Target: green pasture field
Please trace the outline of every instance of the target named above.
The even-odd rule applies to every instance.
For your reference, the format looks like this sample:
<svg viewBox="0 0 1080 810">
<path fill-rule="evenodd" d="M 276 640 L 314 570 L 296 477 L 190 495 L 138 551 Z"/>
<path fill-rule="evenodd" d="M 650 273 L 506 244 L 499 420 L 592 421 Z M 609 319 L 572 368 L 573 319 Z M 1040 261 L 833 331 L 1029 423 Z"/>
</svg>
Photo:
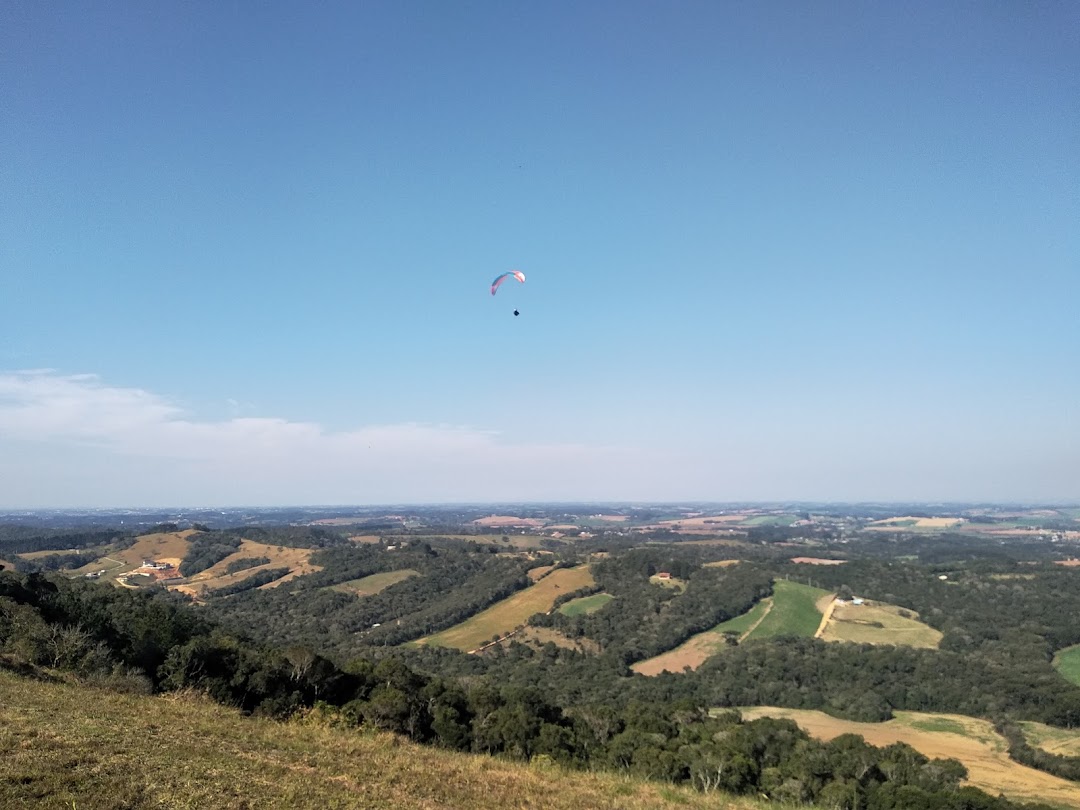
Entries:
<svg viewBox="0 0 1080 810">
<path fill-rule="evenodd" d="M 559 612 L 564 615 L 570 616 L 574 616 L 593 613 L 601 608 L 614 598 L 612 595 L 605 593 L 599 593 L 589 596 L 583 597 L 566 602 L 559 608 Z"/>
<path fill-rule="evenodd" d="M 740 635 L 745 633 L 764 616 L 772 599 L 766 598 L 756 603 L 749 611 L 719 624 L 706 632 L 715 634 L 736 633 Z"/>
<path fill-rule="evenodd" d="M 379 573 L 341 583 L 330 587 L 330 589 L 352 594 L 361 597 L 374 595 L 391 586 L 414 576 L 419 576 L 419 572 L 412 569 L 403 569 L 396 571 Z"/>
<path fill-rule="evenodd" d="M 555 570 L 532 585 L 512 595 L 457 625 L 427 638 L 420 639 L 414 643 L 450 647 L 465 651 L 477 650 L 496 636 L 504 636 L 526 622 L 533 614 L 550 612 L 557 596 L 594 584 L 594 580 L 588 566 L 584 565 L 573 568 Z"/>
<path fill-rule="evenodd" d="M 1080 685 L 1080 644 L 1062 649 L 1056 653 L 1053 660 L 1053 665 L 1064 678 L 1074 684 Z"/>
<path fill-rule="evenodd" d="M 920 718 L 909 720 L 908 725 L 912 728 L 928 732 L 940 732 L 953 733 L 965 736 L 969 736 L 969 729 L 965 724 L 949 717 L 941 716 L 920 716 Z"/>
<path fill-rule="evenodd" d="M 815 603 L 830 592 L 825 590 L 784 580 L 777 580 L 774 585 L 773 605 L 763 620 L 749 635 L 748 639 L 770 638 L 785 635 L 813 637 L 819 627 L 822 616 Z"/>
</svg>

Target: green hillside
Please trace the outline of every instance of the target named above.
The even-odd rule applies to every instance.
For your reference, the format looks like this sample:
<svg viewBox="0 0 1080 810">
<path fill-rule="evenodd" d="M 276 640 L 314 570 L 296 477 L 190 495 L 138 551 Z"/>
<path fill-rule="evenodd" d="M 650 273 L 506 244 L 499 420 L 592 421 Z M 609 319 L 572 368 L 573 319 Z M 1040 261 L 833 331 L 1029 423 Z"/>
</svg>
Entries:
<svg viewBox="0 0 1080 810">
<path fill-rule="evenodd" d="M 816 606 L 817 600 L 828 594 L 828 591 L 784 580 L 776 580 L 772 607 L 748 637 L 752 639 L 762 639 L 785 635 L 812 637 L 817 630 L 823 616 Z"/>
<path fill-rule="evenodd" d="M 411 743 L 389 734 L 346 731 L 312 718 L 286 723 L 244 716 L 192 693 L 152 697 L 120 694 L 76 685 L 35 681 L 0 671 L 0 806 L 92 810 L 115 808 L 434 808 L 564 808 L 568 810 L 599 808 L 712 808 L 716 810 L 750 810 L 777 806 L 632 779 L 618 775 L 575 772 L 551 765 L 513 763 L 487 756 L 453 753 Z"/>
</svg>

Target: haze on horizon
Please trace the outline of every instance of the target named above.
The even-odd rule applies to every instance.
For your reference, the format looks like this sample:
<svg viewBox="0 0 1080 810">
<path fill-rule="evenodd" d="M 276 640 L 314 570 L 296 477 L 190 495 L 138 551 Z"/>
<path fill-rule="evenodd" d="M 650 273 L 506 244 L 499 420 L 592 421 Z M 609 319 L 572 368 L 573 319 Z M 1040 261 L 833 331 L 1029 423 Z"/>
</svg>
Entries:
<svg viewBox="0 0 1080 810">
<path fill-rule="evenodd" d="M 651 3 L 384 5 L 271 3 L 258 7 L 51 7 L 15 0 L 0 15 L 0 509 L 96 506 L 594 501 L 1077 502 L 1080 486 L 1080 7 L 1074 3 L 812 7 L 792 2 L 759 7 L 691 1 L 676 11 Z M 492 278 L 520 268 L 529 279 L 489 295 Z"/>
</svg>

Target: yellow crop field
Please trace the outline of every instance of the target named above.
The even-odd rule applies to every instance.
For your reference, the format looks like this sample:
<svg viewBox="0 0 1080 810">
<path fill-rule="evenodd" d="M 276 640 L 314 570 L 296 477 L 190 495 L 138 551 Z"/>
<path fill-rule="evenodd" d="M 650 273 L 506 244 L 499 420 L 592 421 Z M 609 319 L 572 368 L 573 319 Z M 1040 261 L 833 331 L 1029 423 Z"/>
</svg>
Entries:
<svg viewBox="0 0 1080 810">
<path fill-rule="evenodd" d="M 1063 807 L 1080 808 L 1080 785 L 1019 764 L 1008 758 L 1006 742 L 987 721 L 961 715 L 895 712 L 895 719 L 881 723 L 863 723 L 838 719 L 817 711 L 767 707 L 756 707 L 741 710 L 745 720 L 767 717 L 792 719 L 813 736 L 827 741 L 847 732 L 860 735 L 870 744 L 883 746 L 898 742 L 906 743 L 930 758 L 956 758 L 969 770 L 966 782 L 993 795 L 1002 793 L 1011 800 L 1023 802 L 1042 802 Z"/>
<path fill-rule="evenodd" d="M 1080 756 L 1080 731 L 1058 728 L 1035 722 L 1022 722 L 1021 725 L 1027 740 L 1032 745 L 1052 754 L 1071 757 Z"/>
<path fill-rule="evenodd" d="M 711 631 L 705 631 L 692 637 L 678 647 L 665 653 L 633 664 L 631 668 L 634 672 L 648 676 L 654 676 L 666 671 L 680 674 L 687 667 L 694 670 L 727 645 L 723 634 Z"/>
<path fill-rule="evenodd" d="M 555 567 L 552 565 L 545 565 L 543 566 L 539 566 L 531 569 L 526 573 L 531 581 L 536 582 L 541 579 Z"/>
<path fill-rule="evenodd" d="M 534 584 L 497 603 L 460 624 L 432 636 L 421 639 L 416 643 L 450 647 L 466 651 L 473 651 L 490 641 L 495 636 L 505 636 L 536 613 L 545 613 L 551 610 L 557 596 L 594 584 L 593 578 L 587 564 L 573 568 L 555 570 Z"/>
<path fill-rule="evenodd" d="M 926 648 L 937 648 L 942 638 L 942 633 L 917 620 L 917 614 L 889 604 L 866 601 L 862 605 L 834 602 L 823 629 L 818 634 L 823 641 L 846 641 L 860 643 L 893 645 Z M 907 613 L 911 618 L 905 617 L 900 613 Z"/>
</svg>

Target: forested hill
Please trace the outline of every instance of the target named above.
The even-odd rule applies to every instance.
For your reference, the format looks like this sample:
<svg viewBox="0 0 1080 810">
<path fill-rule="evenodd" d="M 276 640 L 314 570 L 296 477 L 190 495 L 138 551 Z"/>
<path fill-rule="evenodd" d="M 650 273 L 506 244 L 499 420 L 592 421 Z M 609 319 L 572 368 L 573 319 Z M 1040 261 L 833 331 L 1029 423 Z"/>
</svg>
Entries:
<svg viewBox="0 0 1080 810">
<path fill-rule="evenodd" d="M 705 793 L 721 792 L 838 806 L 853 796 L 865 807 L 952 807 L 1007 808 L 1016 806 L 960 785 L 966 770 L 955 760 L 930 760 L 904 744 L 877 749 L 855 738 L 843 737 L 828 743 L 813 740 L 790 721 L 766 719 L 745 722 L 733 711 L 716 716 L 692 701 L 555 704 L 541 686 L 506 685 L 482 677 L 465 680 L 422 675 L 394 656 L 375 662 L 360 658 L 338 665 L 302 647 L 279 650 L 247 642 L 208 622 L 176 599 L 47 575 L 0 575 L 0 659 L 7 668 L 47 677 L 50 670 L 117 693 L 198 693 L 260 717 L 282 720 L 315 714 L 359 741 L 361 732 L 390 732 L 445 750 L 490 755 L 577 770 L 620 771 L 638 778 L 685 784 Z M 88 704 L 87 713 L 12 714 L 2 743 L 11 750 L 67 751 L 64 767 L 46 767 L 50 757 L 4 757 L 8 772 L 0 786 L 12 799 L 65 797 L 83 772 L 69 764 L 104 755 L 104 732 L 90 729 L 96 721 L 126 740 L 125 714 L 94 711 L 92 704 L 113 699 L 91 692 L 68 702 Z M 192 761 L 191 748 L 206 749 L 203 738 L 249 740 L 265 724 L 216 733 L 213 719 L 202 718 L 198 733 L 177 742 L 176 761 Z M 139 730 L 137 750 L 142 753 L 147 740 L 169 740 L 173 723 L 157 710 L 131 726 Z M 234 742 L 227 746 L 229 767 L 211 766 L 218 771 L 245 774 L 250 757 Z M 5 676 L 7 712 L 27 703 L 15 690 L 32 688 Z M 35 721 L 48 730 L 31 739 L 10 730 Z M 223 806 L 244 806 L 244 783 L 241 778 Z M 305 743 L 290 741 L 288 726 L 282 728 L 281 744 L 294 754 Z M 155 800 L 139 793 L 126 806 L 148 806 Z M 371 806 L 409 806 L 410 793 L 404 801 Z M 303 757 L 300 771 L 313 766 Z M 493 776 L 492 795 L 501 789 Z"/>
</svg>

